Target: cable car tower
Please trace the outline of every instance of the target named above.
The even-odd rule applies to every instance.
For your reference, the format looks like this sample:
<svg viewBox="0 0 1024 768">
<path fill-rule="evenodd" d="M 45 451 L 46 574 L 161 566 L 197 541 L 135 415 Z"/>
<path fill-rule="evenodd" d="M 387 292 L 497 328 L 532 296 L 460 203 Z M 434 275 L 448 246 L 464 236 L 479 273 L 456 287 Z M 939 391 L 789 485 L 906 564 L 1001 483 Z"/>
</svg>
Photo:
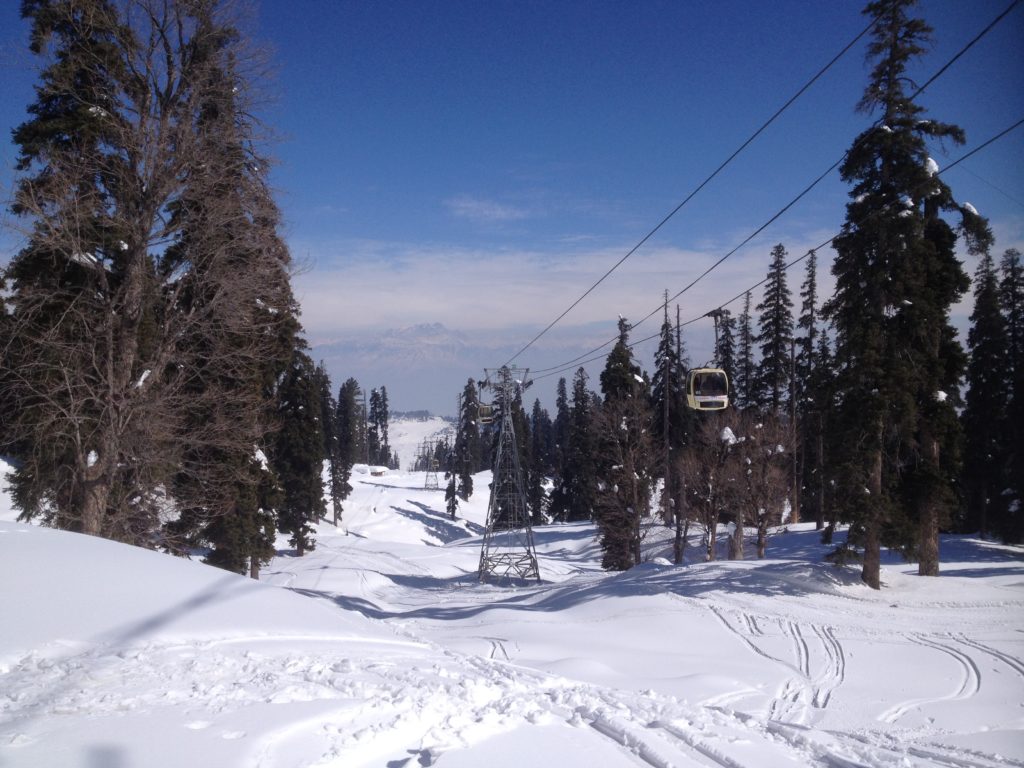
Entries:
<svg viewBox="0 0 1024 768">
<path fill-rule="evenodd" d="M 439 487 L 438 474 L 439 463 L 435 457 L 435 446 L 432 446 L 427 438 L 425 438 L 420 451 L 420 462 L 425 471 L 425 479 L 424 488 L 427 490 L 437 490 Z"/>
<path fill-rule="evenodd" d="M 495 460 L 479 567 L 480 581 L 496 578 L 541 579 L 535 551 L 512 415 L 513 400 L 522 383 L 513 379 L 513 373 L 507 365 L 496 371 L 497 383 L 491 383 L 489 370 L 485 386 L 493 386 L 500 406 L 500 429 L 498 446 Z M 526 379 L 527 369 L 522 371 L 522 378 Z"/>
</svg>

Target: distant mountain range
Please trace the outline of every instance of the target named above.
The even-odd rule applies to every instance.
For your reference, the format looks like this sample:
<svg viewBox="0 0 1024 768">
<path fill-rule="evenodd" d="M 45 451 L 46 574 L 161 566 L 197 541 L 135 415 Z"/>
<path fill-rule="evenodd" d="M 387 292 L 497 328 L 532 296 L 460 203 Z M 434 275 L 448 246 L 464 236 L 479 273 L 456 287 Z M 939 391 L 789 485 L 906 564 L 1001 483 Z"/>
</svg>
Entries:
<svg viewBox="0 0 1024 768">
<path fill-rule="evenodd" d="M 471 342 L 465 334 L 449 329 L 438 322 L 399 329 L 390 329 L 374 335 L 361 335 L 313 344 L 314 359 L 324 360 L 336 389 L 349 377 L 354 377 L 366 391 L 383 386 L 387 388 L 391 410 L 427 410 L 434 415 L 451 416 L 456 415 L 457 399 L 469 378 L 482 379 L 484 367 L 501 365 L 509 353 L 508 348 Z"/>
<path fill-rule="evenodd" d="M 348 377 L 354 377 L 367 392 L 374 388 L 387 387 L 390 411 L 426 410 L 435 415 L 454 417 L 457 412 L 457 399 L 470 378 L 478 381 L 484 378 L 484 369 L 501 367 L 531 337 L 526 333 L 511 340 L 507 333 L 490 337 L 453 330 L 440 323 L 426 323 L 408 327 L 321 341 L 313 344 L 313 357 L 326 363 L 335 391 Z M 535 370 L 555 366 L 589 352 L 608 339 L 603 329 L 588 335 L 556 336 L 530 349 L 527 363 Z M 530 391 L 528 399 L 539 398 L 544 407 L 553 410 L 558 375 L 547 377 Z M 642 344 L 635 348 L 642 365 L 649 365 L 647 358 L 652 358 L 656 341 Z M 599 358 L 587 366 L 593 388 L 597 387 L 597 375 L 605 363 Z M 561 374 L 570 381 L 575 368 L 571 367 Z"/>
</svg>

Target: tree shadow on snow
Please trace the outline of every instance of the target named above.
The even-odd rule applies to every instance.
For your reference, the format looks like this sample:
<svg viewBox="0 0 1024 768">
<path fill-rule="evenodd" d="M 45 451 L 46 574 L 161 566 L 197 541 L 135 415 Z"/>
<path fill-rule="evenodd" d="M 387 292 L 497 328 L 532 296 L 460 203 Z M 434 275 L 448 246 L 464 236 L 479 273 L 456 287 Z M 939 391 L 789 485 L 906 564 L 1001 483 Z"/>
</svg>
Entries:
<svg viewBox="0 0 1024 768">
<path fill-rule="evenodd" d="M 483 534 L 483 527 L 465 520 L 460 524 L 452 520 L 447 514 L 434 510 L 427 505 L 411 500 L 406 501 L 419 509 L 404 508 L 392 505 L 391 509 L 402 516 L 422 524 L 428 533 L 443 544 L 447 544 L 459 540 Z"/>
</svg>

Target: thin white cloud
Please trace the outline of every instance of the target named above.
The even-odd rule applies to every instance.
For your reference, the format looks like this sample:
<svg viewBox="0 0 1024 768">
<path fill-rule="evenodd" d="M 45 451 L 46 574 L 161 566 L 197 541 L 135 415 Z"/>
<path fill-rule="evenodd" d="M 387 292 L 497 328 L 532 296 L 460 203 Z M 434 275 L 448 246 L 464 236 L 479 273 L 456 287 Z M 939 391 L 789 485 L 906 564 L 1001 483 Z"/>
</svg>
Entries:
<svg viewBox="0 0 1024 768">
<path fill-rule="evenodd" d="M 454 217 L 470 220 L 479 223 L 509 222 L 530 218 L 530 213 L 524 209 L 490 200 L 475 198 L 468 196 L 460 196 L 443 201 L 445 205 Z"/>
<path fill-rule="evenodd" d="M 437 322 L 455 330 L 496 332 L 522 328 L 523 344 L 558 316 L 622 257 L 628 248 L 563 249 L 554 251 L 492 250 L 363 241 L 311 249 L 317 265 L 295 279 L 295 289 L 303 308 L 303 322 L 314 343 L 361 329 L 376 330 Z M 662 246 L 635 254 L 566 316 L 547 336 L 553 343 L 574 328 L 607 322 L 612 330 L 619 313 L 635 322 L 657 309 L 666 288 L 672 296 L 708 268 L 721 255 Z M 679 299 L 685 319 L 701 315 L 765 276 L 769 261 L 768 249 L 756 249 L 736 254 Z M 643 325 L 643 334 L 656 332 L 660 314 Z M 798 286 L 803 274 L 791 276 L 791 288 Z"/>
</svg>

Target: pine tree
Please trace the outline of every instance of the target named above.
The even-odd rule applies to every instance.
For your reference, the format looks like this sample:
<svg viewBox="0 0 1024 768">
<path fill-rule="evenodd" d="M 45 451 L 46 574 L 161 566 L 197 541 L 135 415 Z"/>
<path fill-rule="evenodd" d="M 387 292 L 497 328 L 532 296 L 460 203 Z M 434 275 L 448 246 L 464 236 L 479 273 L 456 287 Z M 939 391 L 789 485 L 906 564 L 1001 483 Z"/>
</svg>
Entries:
<svg viewBox="0 0 1024 768">
<path fill-rule="evenodd" d="M 665 444 L 667 440 L 670 451 L 682 444 L 685 424 L 685 400 L 684 389 L 685 367 L 681 352 L 677 347 L 676 327 L 669 321 L 666 304 L 659 336 L 659 345 L 655 353 L 654 372 L 651 378 L 651 410 L 654 416 L 651 427 L 654 439 L 657 444 Z"/>
<path fill-rule="evenodd" d="M 531 413 L 529 431 L 530 439 L 529 464 L 526 490 L 528 507 L 534 524 L 542 524 L 545 519 L 546 498 L 545 485 L 547 478 L 551 476 L 553 469 L 551 456 L 552 448 L 551 444 L 553 426 L 549 414 L 542 407 L 539 399 L 535 399 Z"/>
<path fill-rule="evenodd" d="M 817 531 L 826 528 L 822 535 L 822 543 L 831 544 L 838 518 L 838 511 L 835 504 L 827 505 L 828 492 L 835 490 L 835 464 L 826 452 L 829 441 L 826 436 L 832 433 L 832 408 L 836 401 L 836 375 L 833 364 L 832 350 L 826 328 L 822 327 L 819 332 L 815 365 L 808 383 L 808 399 L 816 405 L 815 410 L 804 412 L 804 418 L 809 418 L 811 425 L 807 431 L 805 462 L 808 495 L 815 500 L 811 504 L 814 512 Z M 829 526 L 825 528 L 826 505 L 831 511 Z"/>
<path fill-rule="evenodd" d="M 755 308 L 761 313 L 759 319 L 759 332 L 753 341 L 760 345 L 761 357 L 755 373 L 757 405 L 778 416 L 783 410 L 787 401 L 792 368 L 791 351 L 793 336 L 792 303 L 786 280 L 786 251 L 781 243 L 773 247 L 771 265 L 768 273 L 762 302 Z"/>
<path fill-rule="evenodd" d="M 879 588 L 880 550 L 883 540 L 918 559 L 921 575 L 938 573 L 938 529 L 952 503 L 958 429 L 955 411 L 957 381 L 963 369 L 963 356 L 948 318 L 950 307 L 968 287 L 968 279 L 954 253 L 956 234 L 939 214 L 960 211 L 970 251 L 984 245 L 989 236 L 982 219 L 957 206 L 927 153 L 925 137 L 963 143 L 963 132 L 957 127 L 921 118 L 922 109 L 906 92 L 908 63 L 922 54 L 931 30 L 922 20 L 907 16 L 913 0 L 887 0 L 870 3 L 864 12 L 876 22 L 868 56 L 876 62 L 859 109 L 882 114 L 878 122 L 856 138 L 840 169 L 842 179 L 852 185 L 843 232 L 834 240 L 836 293 L 828 306 L 837 333 L 838 401 L 835 416 L 835 459 L 840 467 L 844 515 L 851 523 L 849 541 L 864 547 L 862 578 L 870 587 Z"/>
<path fill-rule="evenodd" d="M 1007 405 L 1007 418 L 1000 440 L 1003 447 L 1006 487 L 1001 492 L 1004 516 L 996 522 L 995 529 L 1004 541 L 1018 543 L 1024 540 L 1024 268 L 1019 250 L 1011 248 L 1005 252 L 1001 262 L 1000 302 L 1006 325 L 1007 343 L 1007 356 L 1004 368 L 1008 382 L 1009 401 Z"/>
<path fill-rule="evenodd" d="M 476 384 L 471 377 L 464 387 L 461 399 L 461 409 L 454 452 L 455 471 L 457 476 L 457 487 L 456 492 L 459 498 L 467 501 L 473 493 L 473 474 L 480 470 L 482 460 L 482 445 L 479 427 L 480 405 Z"/>
<path fill-rule="evenodd" d="M 819 317 L 820 307 L 818 301 L 817 274 L 817 254 L 812 250 L 806 260 L 804 283 L 800 287 L 801 306 L 797 327 L 799 333 L 796 339 L 795 384 L 798 412 L 803 413 L 813 408 L 813 402 L 810 398 L 810 382 L 817 365 L 817 353 L 819 329 Z"/>
<path fill-rule="evenodd" d="M 254 148 L 253 128 L 247 125 L 245 91 L 233 48 L 234 30 L 217 28 L 205 17 L 196 38 L 207 44 L 210 66 L 203 71 L 205 89 L 197 106 L 198 146 L 197 159 L 171 217 L 179 232 L 158 266 L 165 282 L 174 285 L 173 274 L 186 275 L 177 285 L 178 308 L 204 321 L 184 328 L 178 335 L 175 352 L 180 360 L 189 360 L 196 371 L 185 383 L 186 400 L 182 405 L 188 437 L 172 492 L 179 504 L 189 511 L 195 525 L 193 533 L 213 547 L 206 561 L 233 569 L 248 560 L 248 572 L 254 579 L 273 553 L 273 512 L 279 497 L 276 475 L 262 457 L 253 458 L 253 446 L 268 450 L 272 425 L 276 423 L 278 385 L 289 363 L 300 327 L 288 275 L 290 256 L 277 231 L 281 215 L 272 200 L 261 168 L 266 163 Z"/>
<path fill-rule="evenodd" d="M 322 361 L 316 368 L 316 382 L 320 397 L 321 410 L 320 417 L 324 440 L 324 450 L 328 468 L 328 487 L 333 513 L 332 521 L 335 526 L 339 525 L 342 513 L 342 504 L 352 490 L 350 482 L 351 465 L 343 454 L 343 439 L 340 431 L 339 414 L 339 404 L 332 394 L 332 386 L 325 366 Z"/>
<path fill-rule="evenodd" d="M 686 374 L 680 351 L 677 347 L 677 330 L 669 320 L 666 300 L 658 348 L 656 352 L 652 380 L 650 409 L 652 414 L 651 435 L 653 443 L 660 452 L 659 473 L 663 481 L 662 504 L 662 515 L 666 524 L 673 522 L 676 491 L 672 470 L 679 448 L 683 445 L 688 421 L 685 403 L 684 383 Z"/>
<path fill-rule="evenodd" d="M 649 385 L 639 366 L 634 361 L 628 341 L 628 322 L 619 318 L 619 340 L 608 356 L 601 378 L 604 401 L 597 411 L 594 421 L 594 444 L 596 448 L 596 470 L 599 483 L 594 509 L 603 555 L 603 567 L 616 570 L 626 569 L 640 562 L 640 521 L 648 514 L 655 461 L 650 436 L 651 419 Z"/>
<path fill-rule="evenodd" d="M 970 365 L 967 372 L 966 404 L 962 416 L 966 438 L 963 480 L 967 504 L 966 517 L 961 528 L 966 531 L 979 531 L 984 537 L 991 529 L 992 522 L 1003 519 L 1000 505 L 1004 500 L 1000 494 L 1006 486 L 1006 465 L 1005 446 L 1002 441 L 1010 394 L 1010 381 L 1004 373 L 1009 351 L 1005 320 L 1001 312 L 999 297 L 999 284 L 993 259 L 989 253 L 984 253 L 975 274 L 974 306 L 968 338 Z"/>
<path fill-rule="evenodd" d="M 278 511 L 278 527 L 283 532 L 291 534 L 290 542 L 300 556 L 315 548 L 314 524 L 326 514 L 323 489 L 322 472 L 324 457 L 324 441 L 320 416 L 320 390 L 317 384 L 315 366 L 301 345 L 295 352 L 293 362 L 284 376 L 279 393 L 279 410 L 280 428 L 275 437 L 272 459 L 283 493 L 283 498 Z"/>
<path fill-rule="evenodd" d="M 754 357 L 754 344 L 755 340 L 752 328 L 751 304 L 752 300 L 751 292 L 747 291 L 744 297 L 743 310 L 739 318 L 738 339 L 738 358 L 736 366 L 733 389 L 735 395 L 734 400 L 737 408 L 744 409 L 755 405 L 758 400 L 758 395 L 756 383 L 756 365 Z"/>
<path fill-rule="evenodd" d="M 347 483 L 350 478 L 353 465 L 366 461 L 366 424 L 361 399 L 362 391 L 356 379 L 350 377 L 340 387 L 337 402 L 337 411 L 335 420 L 338 437 L 338 444 L 340 467 Z M 345 492 L 343 499 L 347 497 L 349 491 Z"/>
<path fill-rule="evenodd" d="M 553 471 L 557 479 L 562 477 L 565 457 L 568 448 L 570 417 L 570 408 L 566 381 L 565 377 L 560 377 L 556 386 L 555 416 L 553 424 Z"/>
<path fill-rule="evenodd" d="M 821 494 L 814 489 L 821 484 L 822 458 L 818 453 L 823 442 L 822 428 L 826 401 L 822 399 L 820 345 L 823 334 L 820 324 L 817 284 L 817 255 L 812 250 L 807 258 L 804 281 L 800 287 L 801 307 L 797 324 L 798 334 L 795 340 L 796 356 L 794 366 L 795 380 L 793 384 L 795 403 L 796 430 L 798 437 L 794 458 L 798 465 L 795 474 L 801 484 L 798 490 L 802 518 L 805 512 L 814 515 L 818 529 L 824 526 Z"/>
<path fill-rule="evenodd" d="M 624 319 L 620 317 L 618 323 L 619 339 L 607 358 L 605 367 L 600 376 L 601 389 L 606 402 L 613 399 L 619 399 L 629 396 L 635 392 L 637 383 L 640 379 L 641 369 L 633 360 L 632 351 L 628 344 L 629 323 Z"/>
<path fill-rule="evenodd" d="M 368 453 L 372 464 L 387 467 L 391 466 L 392 460 L 391 449 L 389 443 L 389 412 L 386 388 L 382 386 L 380 390 L 375 389 L 371 390 L 369 408 L 367 432 Z"/>
<path fill-rule="evenodd" d="M 649 505 L 653 479 L 654 453 L 649 426 L 651 416 L 644 387 L 637 382 L 633 396 L 614 397 L 603 404 L 594 419 L 599 483 L 595 499 L 594 512 L 602 554 L 602 567 L 609 570 L 625 570 L 641 562 L 642 521 L 650 514 Z"/>
<path fill-rule="evenodd" d="M 728 309 L 721 309 L 720 314 L 715 355 L 715 360 L 717 364 L 726 374 L 731 392 L 730 401 L 735 400 L 735 386 L 737 371 L 737 349 L 736 344 L 737 320 Z M 689 367 L 684 365 L 684 369 Z"/>
<path fill-rule="evenodd" d="M 567 522 L 590 520 L 593 514 L 597 481 L 594 451 L 595 440 L 593 422 L 593 415 L 599 407 L 587 386 L 588 375 L 581 366 L 574 375 L 569 423 L 569 431 L 562 472 L 558 485 L 552 493 L 551 512 L 556 519 Z"/>
</svg>

